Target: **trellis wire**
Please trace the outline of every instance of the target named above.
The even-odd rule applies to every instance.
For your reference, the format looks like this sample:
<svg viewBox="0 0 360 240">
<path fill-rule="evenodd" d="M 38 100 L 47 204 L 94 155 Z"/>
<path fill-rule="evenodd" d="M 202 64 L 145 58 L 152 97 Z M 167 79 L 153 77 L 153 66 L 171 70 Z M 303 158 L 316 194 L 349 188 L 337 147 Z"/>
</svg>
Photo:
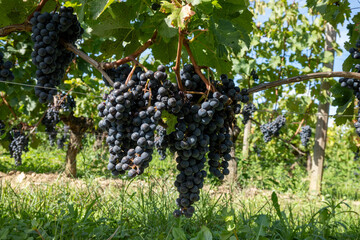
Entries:
<svg viewBox="0 0 360 240">
<path fill-rule="evenodd" d="M 312 113 L 291 112 L 290 112 L 285 112 L 284 115 L 290 114 L 307 115 L 320 116 L 339 117 L 354 117 L 354 115 L 346 115 L 336 114 L 332 114 Z M 13 82 L 4 81 L 0 80 L 0 83 L 11 84 L 29 87 L 34 87 L 48 89 L 60 90 L 61 91 L 67 92 L 69 90 L 57 88 L 45 87 L 29 84 L 28 84 Z M 272 110 L 268 110 L 264 109 L 260 110 L 258 108 L 257 112 L 275 113 L 278 111 Z M 88 93 L 77 92 L 75 91 L 71 91 L 72 93 L 82 95 L 88 95 Z M 102 96 L 93 95 L 93 97 L 100 98 L 102 98 Z"/>
<path fill-rule="evenodd" d="M 40 86 L 29 84 L 19 83 L 15 82 L 11 82 L 0 80 L 0 83 L 11 84 L 23 86 L 30 87 L 34 87 L 46 89 L 62 91 L 66 92 L 69 91 L 69 90 L 57 88 L 48 87 Z M 77 92 L 75 91 L 70 91 L 73 93 L 81 95 L 88 95 L 88 93 Z M 93 97 L 102 98 L 102 96 L 98 96 L 96 95 Z"/>
<path fill-rule="evenodd" d="M 337 117 L 353 117 L 356 115 L 349 115 L 335 114 L 331 114 L 315 113 L 309 113 L 293 112 L 286 112 L 282 115 L 294 114 L 299 115 L 305 115 L 320 116 Z M 255 112 L 270 113 L 280 113 L 274 110 L 269 110 L 263 109 L 259 110 L 259 109 Z M 358 108 L 353 108 L 356 109 Z"/>
</svg>

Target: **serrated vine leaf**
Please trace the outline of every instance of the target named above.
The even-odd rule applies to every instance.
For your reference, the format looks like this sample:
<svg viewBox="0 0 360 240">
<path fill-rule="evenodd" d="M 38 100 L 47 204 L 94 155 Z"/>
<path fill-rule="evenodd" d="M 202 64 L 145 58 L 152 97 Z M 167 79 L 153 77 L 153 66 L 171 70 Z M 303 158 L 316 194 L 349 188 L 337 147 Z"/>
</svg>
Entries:
<svg viewBox="0 0 360 240">
<path fill-rule="evenodd" d="M 184 29 L 186 21 L 188 21 L 195 13 L 192 9 L 191 5 L 190 4 L 180 7 L 174 3 L 170 3 L 166 1 L 162 1 L 162 8 L 159 10 L 164 13 L 170 13 L 165 20 L 165 21 L 169 27 L 172 27 Z"/>
</svg>

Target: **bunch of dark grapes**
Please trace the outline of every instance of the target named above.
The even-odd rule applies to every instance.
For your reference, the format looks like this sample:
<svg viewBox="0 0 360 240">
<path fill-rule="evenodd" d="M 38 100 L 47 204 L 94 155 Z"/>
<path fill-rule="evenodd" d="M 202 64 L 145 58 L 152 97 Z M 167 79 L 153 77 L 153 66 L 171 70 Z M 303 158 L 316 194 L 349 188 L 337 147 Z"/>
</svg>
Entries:
<svg viewBox="0 0 360 240">
<path fill-rule="evenodd" d="M 131 69 L 127 63 L 116 68 L 112 68 L 105 70 L 108 75 L 113 81 L 114 83 L 116 82 L 125 83 L 126 80 L 131 71 Z M 103 77 L 103 80 L 106 86 L 110 87 L 110 85 L 107 80 Z"/>
<path fill-rule="evenodd" d="M 58 149 L 64 149 L 65 143 L 68 140 L 69 136 L 69 131 L 70 127 L 68 125 L 64 125 L 63 129 L 63 133 L 61 137 L 57 139 L 57 143 Z"/>
<path fill-rule="evenodd" d="M 246 105 L 243 108 L 242 112 L 243 118 L 242 123 L 245 124 L 250 120 L 250 118 L 252 115 L 257 109 L 253 103 L 250 103 Z"/>
<path fill-rule="evenodd" d="M 340 77 L 339 82 L 341 85 L 341 87 L 346 87 L 352 89 L 353 91 L 354 96 L 358 99 L 358 105 L 360 108 L 360 81 L 357 79 L 345 78 L 341 78 Z M 356 59 L 360 59 L 360 51 L 359 53 L 360 45 L 360 39 L 359 39 L 356 44 L 356 48 L 350 48 L 349 51 L 351 54 L 352 58 Z M 359 137 L 360 135 L 360 112 L 359 110 L 357 122 L 354 125 L 354 126 Z M 355 67 L 357 73 L 360 73 L 360 64 L 356 64 Z"/>
<path fill-rule="evenodd" d="M 81 27 L 76 15 L 73 12 L 73 8 L 69 7 L 61 7 L 59 12 L 43 13 L 35 12 L 34 17 L 29 21 L 32 25 L 32 35 L 31 37 L 34 43 L 34 50 L 32 53 L 32 61 L 37 68 L 36 75 L 37 81 L 37 85 L 35 88 L 35 93 L 39 98 L 40 103 L 51 102 L 53 101 L 53 96 L 57 94 L 56 86 L 58 86 L 65 73 L 65 70 L 71 62 L 75 56 L 73 53 L 65 49 L 61 42 L 74 44 L 76 40 L 80 38 L 84 30 Z"/>
<path fill-rule="evenodd" d="M 28 138 L 25 134 L 18 130 L 15 130 L 15 129 L 10 132 L 11 134 L 11 141 L 9 147 L 10 154 L 15 160 L 15 165 L 18 166 L 22 164 L 22 153 L 28 151 Z"/>
<path fill-rule="evenodd" d="M 359 101 L 358 105 L 360 108 L 360 81 L 356 79 L 341 78 L 339 81 L 340 82 L 342 87 L 346 87 L 352 89 L 355 96 Z M 359 110 L 357 122 L 355 122 L 354 126 L 356 130 L 356 132 L 360 137 L 360 112 Z M 356 72 L 360 72 L 360 64 L 358 64 L 354 67 L 359 71 Z"/>
<path fill-rule="evenodd" d="M 280 130 L 285 124 L 286 123 L 286 119 L 284 116 L 280 115 L 272 122 L 264 124 L 260 126 L 260 129 L 263 134 L 263 138 L 265 142 L 269 142 L 272 138 L 274 136 L 279 136 Z"/>
<path fill-rule="evenodd" d="M 164 160 L 166 157 L 166 150 L 168 147 L 169 141 L 169 137 L 167 134 L 167 130 L 163 127 L 160 125 L 159 124 L 156 128 L 155 142 L 155 146 L 160 156 L 160 160 Z"/>
<path fill-rule="evenodd" d="M 209 94 L 208 98 L 198 105 L 201 95 L 185 94 L 184 103 L 179 112 L 173 114 L 177 117 L 176 131 L 170 134 L 170 139 L 175 139 L 174 144 L 170 144 L 170 150 L 179 154 L 175 161 L 178 163 L 177 168 L 180 172 L 176 179 L 175 184 L 180 194 L 176 201 L 180 209 L 174 210 L 174 216 L 179 216 L 192 217 L 194 210 L 193 204 L 200 199 L 199 194 L 206 176 L 206 171 L 203 170 L 206 162 L 205 156 L 208 152 L 208 161 L 210 173 L 222 180 L 225 175 L 229 174 L 228 166 L 228 162 L 231 158 L 230 152 L 233 145 L 229 132 L 235 119 L 235 114 L 240 112 L 241 107 L 239 102 L 249 100 L 246 90 L 242 91 L 236 86 L 233 80 L 228 78 L 226 75 L 222 75 L 220 81 L 211 81 L 218 91 Z M 196 74 L 192 65 L 185 65 L 181 73 L 181 79 L 187 91 L 205 91 L 206 87 L 199 75 Z"/>
<path fill-rule="evenodd" d="M 355 48 L 353 48 L 353 47 L 349 49 L 350 55 L 351 53 L 352 58 L 356 59 L 360 59 L 360 50 L 359 52 L 360 46 L 360 39 L 358 40 L 357 40 Z"/>
<path fill-rule="evenodd" d="M 160 9 L 161 8 L 161 4 L 157 3 L 153 3 L 151 6 L 152 10 L 156 11 Z"/>
<path fill-rule="evenodd" d="M 301 128 L 300 136 L 302 145 L 305 147 L 307 147 L 307 145 L 311 137 L 312 131 L 310 126 L 306 125 Z"/>
<path fill-rule="evenodd" d="M 259 80 L 259 77 L 256 72 L 255 69 L 252 69 L 251 74 L 250 72 L 250 76 L 254 79 L 252 80 Z"/>
<path fill-rule="evenodd" d="M 11 70 L 9 69 L 11 69 L 13 65 L 12 62 L 8 61 L 4 61 L 3 56 L 4 58 L 4 54 L 1 51 L 0 53 L 0 81 L 10 81 L 14 80 L 14 76 Z"/>
<path fill-rule="evenodd" d="M 0 141 L 2 137 L 2 135 L 6 134 L 5 133 L 5 128 L 6 126 L 4 122 L 0 120 Z"/>
<path fill-rule="evenodd" d="M 346 78 L 341 78 L 340 77 L 339 82 L 341 85 L 341 87 L 346 87 L 353 90 L 354 96 L 358 99 L 360 99 L 360 81 L 356 79 Z M 360 71 L 360 64 L 357 64 L 356 66 Z M 358 72 L 360 72 L 359 70 Z"/>
<path fill-rule="evenodd" d="M 129 65 L 125 64 L 112 71 L 116 73 L 114 88 L 106 97 L 106 101 L 98 105 L 99 115 L 105 119 L 100 121 L 99 127 L 108 131 L 108 136 L 106 141 L 109 146 L 110 157 L 108 167 L 108 169 L 112 171 L 113 175 L 124 174 L 127 170 L 129 178 L 142 174 L 144 169 L 148 167 L 151 160 L 154 146 L 154 141 L 155 131 L 162 114 L 161 107 L 155 107 L 156 97 L 158 92 L 162 92 L 161 86 L 161 81 L 165 81 L 167 74 L 161 70 L 166 70 L 161 65 L 158 72 L 147 71 L 146 73 L 140 68 L 135 69 L 132 76 L 130 75 L 131 69 Z M 120 80 L 119 76 L 123 76 Z"/>
<path fill-rule="evenodd" d="M 205 165 L 207 152 L 209 158 L 210 172 L 220 179 L 229 173 L 227 161 L 231 160 L 230 151 L 233 145 L 229 132 L 235 121 L 235 114 L 240 112 L 241 108 L 240 101 L 245 102 L 249 100 L 246 90 L 241 91 L 235 84 L 233 80 L 222 74 L 220 81 L 211 81 L 218 91 L 208 94 L 207 100 L 202 99 L 202 94 L 190 94 L 191 91 L 206 92 L 206 87 L 200 76 L 196 74 L 193 65 L 185 65 L 181 72 L 181 81 L 185 87 L 184 92 L 179 90 L 178 86 L 167 79 L 166 69 L 164 65 L 159 65 L 156 72 L 150 71 L 145 72 L 140 68 L 134 69 L 133 75 L 130 75 L 132 71 L 128 65 L 123 65 L 115 69 L 106 70 L 108 74 L 112 77 L 115 83 L 112 91 L 104 96 L 105 102 L 98 105 L 99 115 L 104 119 L 100 121 L 99 126 L 108 132 L 107 142 L 109 146 L 110 156 L 108 167 L 114 175 L 123 174 L 128 170 L 128 176 L 133 177 L 142 173 L 151 160 L 154 146 L 158 149 L 164 158 L 167 146 L 173 152 L 177 154 L 177 168 L 180 172 L 176 178 L 175 185 L 179 193 L 179 197 L 176 201 L 179 208 L 173 212 L 175 216 L 191 217 L 195 210 L 192 205 L 200 199 L 199 194 L 206 176 Z M 164 110 L 174 115 L 177 119 L 174 132 L 166 136 L 166 130 L 159 125 Z M 155 139 L 155 130 L 158 135 Z"/>
<path fill-rule="evenodd" d="M 57 123 L 60 121 L 59 112 L 54 106 L 50 106 L 47 110 L 45 115 L 43 119 L 42 118 L 42 123 L 45 127 L 46 132 L 48 133 L 50 145 L 52 146 L 55 144 L 57 132 L 56 127 Z"/>
<path fill-rule="evenodd" d="M 64 112 L 72 112 L 76 107 L 76 102 L 74 98 L 69 94 L 66 94 L 64 93 L 57 97 L 56 101 L 56 105 L 60 107 Z"/>
</svg>

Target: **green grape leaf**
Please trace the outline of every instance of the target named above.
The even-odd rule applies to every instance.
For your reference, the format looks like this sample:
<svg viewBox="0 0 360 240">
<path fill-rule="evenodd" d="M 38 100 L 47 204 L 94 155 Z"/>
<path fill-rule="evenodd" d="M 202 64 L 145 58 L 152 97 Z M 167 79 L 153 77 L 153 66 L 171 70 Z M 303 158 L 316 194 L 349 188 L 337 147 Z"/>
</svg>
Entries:
<svg viewBox="0 0 360 240">
<path fill-rule="evenodd" d="M 188 0 L 187 2 L 193 5 L 194 6 L 201 4 L 205 2 L 211 2 L 211 0 Z M 216 2 L 215 0 L 214 2 Z"/>
<path fill-rule="evenodd" d="M 30 137 L 30 147 L 32 148 L 36 148 L 34 149 L 38 148 L 38 145 L 39 147 L 41 143 L 41 139 L 34 134 L 31 134 Z"/>
<path fill-rule="evenodd" d="M 345 116 L 336 116 L 335 120 L 335 124 L 339 126 L 345 124 L 349 121 L 351 121 L 353 117 L 350 117 L 354 115 L 354 102 L 352 101 L 348 107 L 345 110 L 345 111 L 341 114 Z"/>
<path fill-rule="evenodd" d="M 167 126 L 167 134 L 169 134 L 174 131 L 175 131 L 175 126 L 177 122 L 177 119 L 175 115 L 171 114 L 167 111 L 163 111 L 162 114 L 162 119 Z"/>
<path fill-rule="evenodd" d="M 344 21 L 350 17 L 350 11 L 348 10 L 350 7 L 348 0 L 338 1 L 335 2 L 338 4 L 334 4 L 335 1 L 327 0 L 307 0 L 307 7 L 308 7 L 317 13 L 320 13 L 324 18 L 327 21 L 334 26 L 335 26 L 339 23 L 343 23 Z"/>
<path fill-rule="evenodd" d="M 176 58 L 177 48 L 177 37 L 174 37 L 166 42 L 162 39 L 155 44 L 152 48 L 152 52 L 155 59 L 159 60 L 163 63 L 167 64 L 171 62 Z"/>
<path fill-rule="evenodd" d="M 159 35 L 163 37 L 164 37 L 164 41 L 167 42 L 172 38 L 175 37 L 178 33 L 177 29 L 173 28 L 168 26 L 164 20 L 160 25 L 159 28 Z"/>
<path fill-rule="evenodd" d="M 125 29 L 128 31 L 133 29 L 131 22 L 136 16 L 136 11 L 133 6 L 127 6 L 126 3 L 120 2 L 122 3 L 113 4 L 111 7 L 111 11 L 106 11 L 95 21 L 89 22 L 89 26 L 93 29 L 92 30 L 91 34 L 94 34 L 98 36 L 105 37 L 113 36 L 114 34 L 118 34 L 118 30 Z"/>
<path fill-rule="evenodd" d="M 93 0 L 93 1 L 88 2 L 91 15 L 90 15 L 92 19 L 96 19 L 100 17 L 100 15 L 115 1 L 113 0 Z"/>
</svg>

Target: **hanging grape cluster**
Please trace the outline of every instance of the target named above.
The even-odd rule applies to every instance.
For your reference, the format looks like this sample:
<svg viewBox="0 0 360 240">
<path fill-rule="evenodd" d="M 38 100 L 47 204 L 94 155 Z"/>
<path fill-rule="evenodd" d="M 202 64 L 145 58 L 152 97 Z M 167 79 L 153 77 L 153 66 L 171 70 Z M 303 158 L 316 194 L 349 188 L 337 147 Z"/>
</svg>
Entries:
<svg viewBox="0 0 360 240">
<path fill-rule="evenodd" d="M 246 104 L 243 108 L 242 112 L 243 118 L 242 123 L 245 125 L 250 119 L 252 115 L 257 109 L 253 103 L 250 103 Z"/>
<path fill-rule="evenodd" d="M 10 136 L 11 141 L 9 147 L 9 149 L 11 157 L 15 159 L 15 165 L 18 166 L 22 164 L 22 153 L 28 151 L 28 136 L 27 136 L 22 132 L 16 129 L 14 129 L 10 131 L 11 137 Z"/>
<path fill-rule="evenodd" d="M 106 71 L 114 80 L 114 89 L 103 97 L 105 101 L 98 105 L 99 115 L 103 117 L 98 126 L 108 132 L 107 142 L 110 154 L 108 169 L 115 175 L 126 174 L 130 177 L 142 174 L 145 169 L 149 166 L 154 148 L 158 150 L 162 158 L 166 158 L 166 148 L 177 154 L 176 160 L 179 173 L 176 178 L 175 185 L 179 193 L 179 198 L 175 201 L 180 208 L 174 211 L 175 216 L 191 217 L 195 211 L 193 204 L 200 199 L 199 195 L 206 176 L 205 165 L 207 161 L 210 173 L 222 180 L 229 173 L 228 162 L 231 158 L 230 152 L 233 145 L 230 134 L 230 129 L 234 126 L 236 113 L 240 113 L 241 109 L 240 101 L 247 102 L 249 98 L 246 91 L 235 86 L 235 82 L 223 74 L 219 81 L 210 80 L 217 91 L 208 93 L 207 99 L 200 94 L 194 94 L 194 92 L 205 92 L 207 88 L 200 76 L 196 74 L 193 66 L 188 64 L 184 66 L 180 73 L 182 84 L 186 88 L 180 91 L 177 84 L 171 82 L 168 78 L 165 66 L 160 65 L 155 72 L 150 70 L 146 72 L 138 67 L 133 69 L 126 64 Z M 162 120 L 162 115 L 165 111 L 177 119 L 174 130 L 167 136 L 165 124 Z M 105 85 L 109 83 L 104 79 Z M 205 159 L 207 153 L 209 160 Z"/>
<path fill-rule="evenodd" d="M 4 55 L 1 51 L 0 53 L 0 81 L 10 81 L 14 80 L 14 76 L 11 70 L 9 69 L 11 69 L 13 65 L 12 62 L 8 61 L 4 61 Z"/>
<path fill-rule="evenodd" d="M 360 107 L 360 82 L 358 79 L 346 78 L 341 78 L 340 77 L 339 82 L 341 85 L 341 87 L 346 87 L 353 90 L 354 95 L 358 100 L 358 107 Z M 350 48 L 349 51 L 353 59 L 360 59 L 360 51 L 359 53 L 360 45 L 360 40 L 358 40 L 356 44 L 356 48 Z M 354 125 L 354 126 L 359 137 L 360 135 L 360 112 L 359 110 L 357 121 Z M 360 73 L 360 64 L 356 64 L 355 67 L 357 73 Z"/>
<path fill-rule="evenodd" d="M 45 130 L 47 133 L 49 137 L 49 141 L 51 146 L 55 145 L 57 133 L 56 126 L 58 122 L 59 124 L 60 119 L 59 114 L 59 110 L 55 107 L 51 105 L 49 105 L 49 108 L 48 108 L 44 117 L 42 120 L 42 124 L 45 126 Z"/>
<path fill-rule="evenodd" d="M 275 137 L 279 136 L 280 131 L 283 126 L 284 126 L 286 122 L 286 118 L 284 116 L 280 115 L 272 122 L 264 124 L 260 126 L 260 129 L 263 135 L 263 138 L 265 142 L 269 142 L 275 135 Z"/>
<path fill-rule="evenodd" d="M 353 47 L 349 49 L 350 55 L 351 53 L 352 58 L 356 59 L 360 59 L 360 40 L 357 40 L 355 48 Z"/>
<path fill-rule="evenodd" d="M 305 147 L 307 147 L 309 141 L 311 137 L 312 131 L 310 126 L 306 125 L 301 128 L 300 136 L 302 145 Z"/>
<path fill-rule="evenodd" d="M 65 73 L 67 67 L 75 56 L 72 52 L 66 50 L 62 43 L 63 42 L 74 44 L 76 40 L 80 38 L 84 30 L 81 27 L 76 15 L 73 12 L 73 8 L 69 7 L 61 7 L 59 12 L 43 13 L 35 12 L 34 17 L 29 21 L 32 25 L 32 33 L 31 37 L 34 44 L 34 50 L 32 53 L 32 61 L 37 68 L 36 75 L 37 81 L 37 85 L 35 88 L 35 93 L 39 98 L 40 103 L 51 102 L 53 101 L 53 96 L 57 94 L 56 86 L 58 86 Z"/>
<path fill-rule="evenodd" d="M 111 93 L 106 96 L 106 101 L 98 105 L 99 115 L 105 118 L 99 122 L 99 126 L 109 132 L 106 141 L 109 146 L 110 157 L 109 161 L 108 168 L 115 175 L 127 173 L 130 178 L 143 173 L 144 169 L 148 167 L 151 160 L 154 146 L 154 142 L 155 130 L 161 117 L 161 111 L 154 107 L 155 102 L 154 98 L 160 86 L 160 81 L 165 79 L 167 76 L 165 72 L 159 71 L 155 74 L 151 71 L 143 72 L 141 68 L 136 68 L 131 76 L 131 67 L 126 64 L 119 67 L 115 70 L 116 74 L 114 89 Z M 126 78 L 123 73 L 127 73 Z M 124 76 L 122 79 L 118 76 Z"/>
<path fill-rule="evenodd" d="M 60 109 L 65 112 L 72 112 L 76 107 L 76 102 L 74 98 L 69 94 L 62 93 L 56 97 L 56 101 L 55 104 L 57 107 L 58 105 Z"/>
<path fill-rule="evenodd" d="M 6 126 L 4 122 L 0 120 L 0 140 L 3 134 L 4 136 L 5 132 L 5 128 Z"/>
</svg>

